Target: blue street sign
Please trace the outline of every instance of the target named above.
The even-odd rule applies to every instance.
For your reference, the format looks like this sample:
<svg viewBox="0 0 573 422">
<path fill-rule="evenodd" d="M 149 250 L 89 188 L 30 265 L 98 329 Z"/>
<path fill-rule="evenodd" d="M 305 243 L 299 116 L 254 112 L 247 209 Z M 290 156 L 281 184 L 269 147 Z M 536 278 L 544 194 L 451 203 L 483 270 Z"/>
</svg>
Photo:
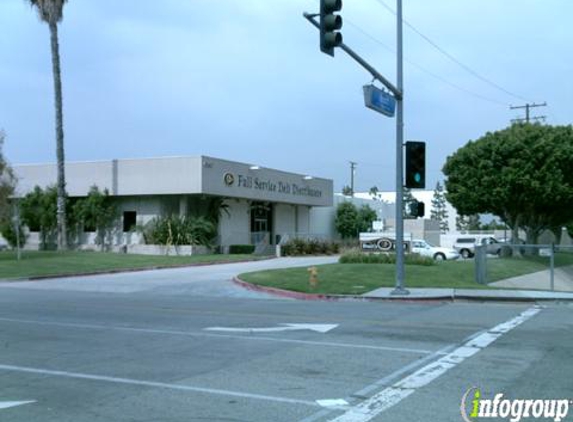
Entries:
<svg viewBox="0 0 573 422">
<path fill-rule="evenodd" d="M 365 106 L 373 110 L 385 115 L 389 117 L 393 117 L 395 113 L 396 100 L 392 95 L 372 85 L 366 85 L 363 87 L 364 93 L 364 98 Z"/>
</svg>

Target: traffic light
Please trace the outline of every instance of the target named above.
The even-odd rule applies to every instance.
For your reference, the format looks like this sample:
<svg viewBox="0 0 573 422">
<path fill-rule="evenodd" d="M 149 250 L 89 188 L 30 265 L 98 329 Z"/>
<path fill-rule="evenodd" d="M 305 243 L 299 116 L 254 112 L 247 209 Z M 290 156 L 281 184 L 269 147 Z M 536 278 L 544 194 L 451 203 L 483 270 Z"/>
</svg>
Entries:
<svg viewBox="0 0 573 422">
<path fill-rule="evenodd" d="M 342 16 L 333 13 L 341 10 L 342 6 L 342 0 L 320 0 L 320 47 L 321 51 L 331 56 L 334 56 L 334 47 L 339 46 L 342 42 L 342 34 L 338 31 L 342 26 Z"/>
<path fill-rule="evenodd" d="M 405 184 L 407 188 L 424 189 L 425 187 L 425 154 L 426 146 L 425 142 L 409 141 L 406 144 L 406 182 Z"/>
<path fill-rule="evenodd" d="M 415 200 L 411 202 L 410 203 L 410 216 L 415 218 L 420 217 L 424 217 L 425 213 L 425 203 L 420 201 Z"/>
</svg>

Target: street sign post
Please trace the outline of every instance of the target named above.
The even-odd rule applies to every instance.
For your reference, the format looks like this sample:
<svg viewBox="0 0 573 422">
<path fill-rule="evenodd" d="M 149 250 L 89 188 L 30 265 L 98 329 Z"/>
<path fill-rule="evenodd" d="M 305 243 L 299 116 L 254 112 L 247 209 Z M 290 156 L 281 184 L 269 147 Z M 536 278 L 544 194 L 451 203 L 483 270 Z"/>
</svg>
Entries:
<svg viewBox="0 0 573 422">
<path fill-rule="evenodd" d="M 371 109 L 389 117 L 393 117 L 395 113 L 396 105 L 396 100 L 391 94 L 384 91 L 378 88 L 373 85 L 365 85 L 363 88 L 365 106 Z"/>
</svg>

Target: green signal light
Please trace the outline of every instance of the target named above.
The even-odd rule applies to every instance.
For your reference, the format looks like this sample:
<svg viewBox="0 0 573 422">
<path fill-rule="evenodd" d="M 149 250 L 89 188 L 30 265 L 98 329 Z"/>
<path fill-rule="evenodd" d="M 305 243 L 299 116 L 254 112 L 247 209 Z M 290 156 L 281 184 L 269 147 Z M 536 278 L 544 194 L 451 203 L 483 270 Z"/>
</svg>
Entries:
<svg viewBox="0 0 573 422">
<path fill-rule="evenodd" d="M 419 183 L 421 180 L 421 174 L 419 173 L 415 173 L 414 178 L 416 183 Z"/>
</svg>

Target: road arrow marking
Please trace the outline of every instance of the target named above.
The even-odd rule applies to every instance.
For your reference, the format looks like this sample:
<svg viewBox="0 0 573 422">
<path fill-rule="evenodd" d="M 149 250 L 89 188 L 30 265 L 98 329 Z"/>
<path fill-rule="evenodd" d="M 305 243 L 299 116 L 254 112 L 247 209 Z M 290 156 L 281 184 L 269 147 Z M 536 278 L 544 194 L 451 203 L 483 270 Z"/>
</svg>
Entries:
<svg viewBox="0 0 573 422">
<path fill-rule="evenodd" d="M 35 403 L 36 401 L 34 400 L 30 400 L 32 401 L 12 401 L 0 402 L 0 409 L 4 409 L 18 406 L 26 404 Z"/>
<path fill-rule="evenodd" d="M 336 324 L 297 324 L 287 323 L 285 324 L 280 324 L 281 326 L 277 327 L 255 328 L 247 328 L 225 327 L 210 327 L 203 329 L 207 331 L 230 332 L 237 332 L 260 333 L 277 332 L 301 330 L 309 330 L 322 333 L 325 333 L 339 326 Z"/>
</svg>

